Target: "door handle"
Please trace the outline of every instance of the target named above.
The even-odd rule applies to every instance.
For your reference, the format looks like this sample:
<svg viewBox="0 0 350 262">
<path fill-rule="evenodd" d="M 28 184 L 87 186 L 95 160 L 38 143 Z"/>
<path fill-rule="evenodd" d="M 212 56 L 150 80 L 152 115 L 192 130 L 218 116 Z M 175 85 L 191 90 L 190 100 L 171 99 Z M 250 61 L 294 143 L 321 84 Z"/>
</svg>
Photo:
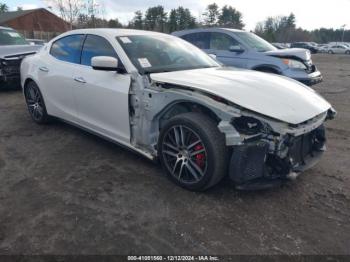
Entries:
<svg viewBox="0 0 350 262">
<path fill-rule="evenodd" d="M 38 68 L 40 69 L 38 70 L 45 72 L 49 72 L 49 69 L 47 67 L 43 66 Z"/>
<path fill-rule="evenodd" d="M 76 77 L 73 79 L 77 82 L 82 83 L 86 83 L 85 79 L 82 77 Z"/>
</svg>

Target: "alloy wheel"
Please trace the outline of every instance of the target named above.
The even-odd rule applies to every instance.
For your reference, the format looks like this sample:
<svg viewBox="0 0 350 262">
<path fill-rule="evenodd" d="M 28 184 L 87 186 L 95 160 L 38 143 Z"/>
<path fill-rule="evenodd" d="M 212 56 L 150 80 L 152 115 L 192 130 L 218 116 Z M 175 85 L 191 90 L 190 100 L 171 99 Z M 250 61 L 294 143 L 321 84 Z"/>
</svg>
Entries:
<svg viewBox="0 0 350 262">
<path fill-rule="evenodd" d="M 165 165 L 170 172 L 180 183 L 191 184 L 199 182 L 203 177 L 208 167 L 207 158 L 207 152 L 203 142 L 197 133 L 190 128 L 183 125 L 177 125 L 168 130 L 164 137 L 164 141 L 162 145 L 162 155 L 165 161 Z"/>
<path fill-rule="evenodd" d="M 44 107 L 41 95 L 38 89 L 30 85 L 26 88 L 26 90 L 25 95 L 28 108 L 30 113 L 34 120 L 39 121 L 43 118 L 44 112 Z"/>
</svg>

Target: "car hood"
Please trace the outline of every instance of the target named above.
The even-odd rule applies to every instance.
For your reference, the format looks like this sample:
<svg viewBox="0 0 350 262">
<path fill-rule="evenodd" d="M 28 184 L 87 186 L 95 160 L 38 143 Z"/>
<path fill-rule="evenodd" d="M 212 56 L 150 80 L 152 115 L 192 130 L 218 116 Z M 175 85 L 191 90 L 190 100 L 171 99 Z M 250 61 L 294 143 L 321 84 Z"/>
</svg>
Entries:
<svg viewBox="0 0 350 262">
<path fill-rule="evenodd" d="M 296 57 L 304 61 L 307 61 L 311 59 L 311 55 L 309 51 L 305 49 L 299 48 L 291 48 L 287 49 L 283 49 L 272 51 L 268 51 L 264 53 L 271 56 L 282 57 L 284 58 L 289 57 Z"/>
<path fill-rule="evenodd" d="M 253 71 L 224 67 L 201 69 L 150 74 L 150 76 L 153 81 L 189 87 L 212 94 L 219 96 L 242 107 L 267 116 L 292 124 L 298 124 L 314 117 L 328 110 L 332 106 L 312 89 L 294 80 L 281 76 Z"/>
<path fill-rule="evenodd" d="M 35 45 L 9 45 L 5 46 L 0 46 L 0 58 L 7 57 L 5 56 L 10 56 L 18 54 L 22 54 L 34 52 L 36 52 L 43 46 Z"/>
</svg>

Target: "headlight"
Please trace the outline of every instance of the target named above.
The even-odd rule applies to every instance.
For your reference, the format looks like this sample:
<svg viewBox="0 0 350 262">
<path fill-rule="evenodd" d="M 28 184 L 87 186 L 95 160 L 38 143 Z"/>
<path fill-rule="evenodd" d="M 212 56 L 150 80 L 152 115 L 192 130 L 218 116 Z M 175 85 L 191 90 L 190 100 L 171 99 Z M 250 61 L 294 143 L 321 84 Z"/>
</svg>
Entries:
<svg viewBox="0 0 350 262">
<path fill-rule="evenodd" d="M 288 67 L 296 69 L 306 69 L 306 66 L 301 62 L 296 60 L 290 59 L 282 59 L 283 63 L 287 65 Z"/>
</svg>

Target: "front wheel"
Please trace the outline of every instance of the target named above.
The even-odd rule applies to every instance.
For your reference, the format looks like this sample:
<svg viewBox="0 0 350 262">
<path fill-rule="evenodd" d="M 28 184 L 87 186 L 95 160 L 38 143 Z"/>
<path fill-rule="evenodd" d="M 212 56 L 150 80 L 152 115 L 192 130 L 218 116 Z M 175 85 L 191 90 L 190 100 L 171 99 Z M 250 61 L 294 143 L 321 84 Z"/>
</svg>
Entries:
<svg viewBox="0 0 350 262">
<path fill-rule="evenodd" d="M 40 124 L 45 124 L 49 122 L 50 118 L 50 117 L 47 113 L 45 104 L 41 93 L 38 87 L 34 81 L 30 82 L 25 86 L 24 93 L 25 98 L 28 110 L 32 119 L 37 123 Z"/>
<path fill-rule="evenodd" d="M 349 55 L 350 54 L 350 50 L 348 50 L 344 53 L 347 54 Z"/>
<path fill-rule="evenodd" d="M 222 179 L 226 172 L 227 161 L 226 160 L 226 155 L 225 135 L 218 130 L 217 125 L 212 119 L 202 114 L 190 112 L 178 115 L 170 119 L 161 131 L 158 143 L 158 154 L 161 164 L 171 180 L 177 184 L 189 190 L 200 191 L 207 189 L 215 185 Z"/>
<path fill-rule="evenodd" d="M 333 54 L 335 53 L 331 50 L 329 50 L 328 52 L 329 54 Z"/>
</svg>

